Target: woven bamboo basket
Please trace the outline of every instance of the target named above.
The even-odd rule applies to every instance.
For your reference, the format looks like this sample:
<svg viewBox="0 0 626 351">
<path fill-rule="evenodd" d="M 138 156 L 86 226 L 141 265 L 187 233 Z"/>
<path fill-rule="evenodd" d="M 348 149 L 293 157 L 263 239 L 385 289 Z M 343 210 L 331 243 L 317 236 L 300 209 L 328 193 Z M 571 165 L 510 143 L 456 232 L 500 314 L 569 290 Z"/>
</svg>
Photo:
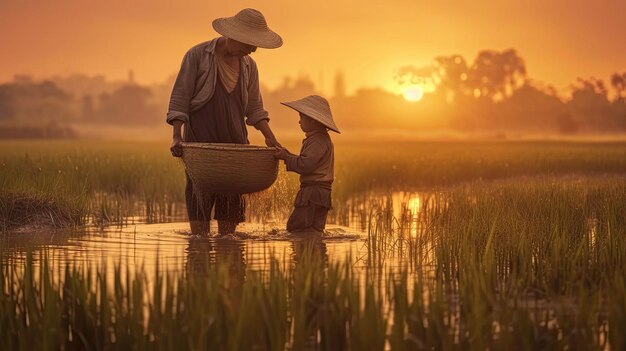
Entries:
<svg viewBox="0 0 626 351">
<path fill-rule="evenodd" d="M 274 158 L 275 148 L 240 144 L 214 143 L 200 143 L 182 142 L 183 159 L 187 172 L 193 183 L 196 190 L 205 193 L 242 194 L 258 192 L 271 186 L 277 178 L 278 168 L 278 161 Z"/>
</svg>

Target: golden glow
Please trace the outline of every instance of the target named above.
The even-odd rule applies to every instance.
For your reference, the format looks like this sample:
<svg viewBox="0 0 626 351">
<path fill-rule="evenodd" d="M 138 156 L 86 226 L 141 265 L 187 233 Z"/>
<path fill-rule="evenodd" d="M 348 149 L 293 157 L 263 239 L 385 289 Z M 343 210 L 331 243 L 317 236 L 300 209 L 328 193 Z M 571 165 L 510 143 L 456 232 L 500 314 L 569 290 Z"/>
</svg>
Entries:
<svg viewBox="0 0 626 351">
<path fill-rule="evenodd" d="M 408 201 L 407 208 L 410 212 L 411 216 L 410 221 L 410 235 L 413 237 L 417 237 L 419 224 L 420 226 L 419 219 L 419 215 L 421 204 L 419 195 L 415 195 L 417 196 L 413 197 Z"/>
<path fill-rule="evenodd" d="M 403 94 L 404 99 L 411 102 L 415 102 L 419 101 L 423 98 L 424 92 L 422 87 L 420 86 L 412 86 L 414 87 L 409 87 L 404 89 L 402 94 Z"/>
<path fill-rule="evenodd" d="M 396 0 L 387 2 L 360 2 L 356 8 L 353 1 L 336 1 L 312 7 L 305 2 L 278 0 L 267 2 L 252 0 L 245 4 L 263 12 L 271 28 L 283 36 L 284 46 L 275 50 L 260 49 L 251 56 L 258 62 L 261 83 L 272 90 L 282 84 L 285 76 L 296 77 L 301 73 L 312 78 L 317 92 L 332 97 L 334 71 L 345 73 L 346 93 L 351 94 L 362 87 L 381 87 L 393 93 L 404 93 L 394 85 L 393 74 L 401 66 L 425 67 L 440 55 L 462 55 L 470 64 L 480 50 L 514 48 L 525 59 L 531 78 L 559 87 L 569 87 L 581 74 L 605 78 L 623 67 L 624 51 L 617 38 L 626 36 L 626 26 L 619 24 L 626 5 L 623 0 L 610 0 L 598 2 L 577 2 L 557 0 L 548 7 L 535 3 L 487 0 L 479 6 L 470 1 L 449 2 Z M 239 2 L 200 1 L 179 3 L 166 0 L 54 1 L 0 1 L 0 33 L 11 33 L 0 37 L 0 82 L 11 81 L 14 74 L 31 74 L 40 79 L 57 75 L 64 76 L 79 72 L 89 75 L 101 74 L 110 80 L 126 80 L 132 68 L 137 82 L 144 84 L 160 83 L 170 87 L 186 51 L 191 47 L 219 35 L 210 27 L 213 18 L 233 15 L 243 7 Z M 581 49 L 579 42 L 594 42 L 593 48 Z M 430 92 L 428 83 L 420 83 L 425 94 Z M 585 30 L 581 30 L 580 23 L 586 23 Z M 372 26 L 373 17 L 378 25 Z M 517 30 L 521 24 L 525 31 Z"/>
<path fill-rule="evenodd" d="M 416 218 L 420 210 L 420 200 L 419 196 L 415 196 L 408 201 L 407 207 L 411 212 L 412 217 Z"/>
</svg>

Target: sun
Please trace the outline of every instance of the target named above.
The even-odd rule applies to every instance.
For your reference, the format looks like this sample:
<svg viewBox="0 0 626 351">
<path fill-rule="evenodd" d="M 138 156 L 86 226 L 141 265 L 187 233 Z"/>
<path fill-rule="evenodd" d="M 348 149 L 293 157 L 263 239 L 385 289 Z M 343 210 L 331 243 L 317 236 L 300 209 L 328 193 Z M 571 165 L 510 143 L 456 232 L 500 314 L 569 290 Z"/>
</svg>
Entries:
<svg viewBox="0 0 626 351">
<path fill-rule="evenodd" d="M 411 87 L 405 88 L 402 93 L 403 96 L 405 100 L 412 102 L 416 102 L 421 100 L 424 94 L 423 88 L 420 86 L 413 86 Z"/>
<path fill-rule="evenodd" d="M 416 102 L 414 101 L 420 101 L 424 95 L 424 90 L 421 86 L 417 85 L 414 86 L 405 88 L 402 92 L 402 98 L 403 96 L 406 101 Z"/>
</svg>

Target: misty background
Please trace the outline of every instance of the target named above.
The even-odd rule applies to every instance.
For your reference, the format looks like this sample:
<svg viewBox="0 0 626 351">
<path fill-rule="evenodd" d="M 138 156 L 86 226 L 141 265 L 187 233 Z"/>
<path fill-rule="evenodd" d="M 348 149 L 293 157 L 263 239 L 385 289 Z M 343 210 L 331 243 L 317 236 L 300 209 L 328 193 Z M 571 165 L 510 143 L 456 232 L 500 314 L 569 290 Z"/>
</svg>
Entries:
<svg viewBox="0 0 626 351">
<path fill-rule="evenodd" d="M 528 73 L 524 58 L 514 49 L 503 50 L 482 50 L 469 59 L 460 55 L 436 56 L 429 65 L 398 67 L 393 78 L 400 87 L 422 87 L 425 91 L 423 98 L 416 102 L 407 101 L 403 96 L 380 88 L 360 87 L 348 95 L 345 82 L 350 79 L 341 71 L 334 72 L 329 102 L 338 125 L 346 138 L 389 137 L 397 138 L 448 137 L 459 134 L 479 135 L 505 139 L 528 136 L 551 136 L 615 135 L 626 133 L 626 72 L 617 71 L 609 77 L 582 77 L 571 83 L 566 95 L 553 87 L 535 80 Z M 177 67 L 173 67 L 171 76 L 165 82 L 149 85 L 137 83 L 131 69 L 126 80 L 110 80 L 104 75 L 74 74 L 37 79 L 27 74 L 15 75 L 12 81 L 0 84 L 0 138 L 82 138 L 164 139 L 172 132 L 164 120 Z M 285 76 L 281 84 L 271 89 L 261 83 L 265 108 L 269 111 L 273 130 L 280 136 L 300 133 L 297 114 L 290 109 L 283 107 L 279 102 L 297 99 L 310 94 L 320 94 L 319 82 L 307 75 Z"/>
</svg>

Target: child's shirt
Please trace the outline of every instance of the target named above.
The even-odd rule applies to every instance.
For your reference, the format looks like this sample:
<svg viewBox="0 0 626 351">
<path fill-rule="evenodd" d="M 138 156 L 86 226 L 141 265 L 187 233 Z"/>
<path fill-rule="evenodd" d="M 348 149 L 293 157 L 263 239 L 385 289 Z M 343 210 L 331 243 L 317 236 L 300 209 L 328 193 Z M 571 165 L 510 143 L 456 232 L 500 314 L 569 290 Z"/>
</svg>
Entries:
<svg viewBox="0 0 626 351">
<path fill-rule="evenodd" d="M 332 184 L 334 177 L 334 147 L 330 137 L 326 130 L 318 130 L 306 133 L 306 137 L 303 141 L 302 147 L 299 155 L 290 155 L 285 159 L 286 169 L 300 174 L 300 181 L 302 185 L 326 183 L 328 185 Z"/>
</svg>

